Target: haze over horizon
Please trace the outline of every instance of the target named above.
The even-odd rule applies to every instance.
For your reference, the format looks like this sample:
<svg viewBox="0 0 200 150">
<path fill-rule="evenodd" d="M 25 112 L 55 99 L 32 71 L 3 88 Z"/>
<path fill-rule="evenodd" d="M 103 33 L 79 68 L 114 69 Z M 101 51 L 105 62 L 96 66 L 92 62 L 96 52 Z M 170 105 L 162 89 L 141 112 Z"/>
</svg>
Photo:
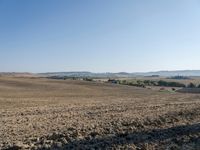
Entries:
<svg viewBox="0 0 200 150">
<path fill-rule="evenodd" d="M 0 72 L 34 72 L 32 73 L 47 72 L 76 71 L 107 72 L 145 72 L 167 70 L 200 70 L 200 63 L 199 59 L 200 53 L 200 19 L 200 2 L 197 0 L 186 1 L 188 0 L 171 0 L 167 1 L 153 0 L 152 1 L 144 0 L 140 1 L 130 0 L 123 1 L 119 0 L 103 1 L 92 0 L 80 1 L 82 0 L 71 1 L 57 0 L 59 1 L 49 0 L 34 0 L 30 1 L 22 0 L 0 0 Z"/>
</svg>

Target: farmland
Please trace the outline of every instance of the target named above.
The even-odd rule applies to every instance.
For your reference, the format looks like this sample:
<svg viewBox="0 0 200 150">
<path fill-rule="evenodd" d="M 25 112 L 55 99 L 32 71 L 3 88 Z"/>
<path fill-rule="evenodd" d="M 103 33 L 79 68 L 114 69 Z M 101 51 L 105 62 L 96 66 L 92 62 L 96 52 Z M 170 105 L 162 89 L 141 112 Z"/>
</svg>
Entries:
<svg viewBox="0 0 200 150">
<path fill-rule="evenodd" d="M 200 94 L 189 94 L 173 92 L 160 92 L 159 90 L 123 85 L 90 81 L 70 80 L 57 80 L 33 77 L 0 77 L 0 149 L 134 149 L 145 149 L 143 150 L 164 149 L 200 149 Z M 195 83 L 199 83 L 199 79 L 194 79 Z M 180 82 L 190 83 L 188 80 Z"/>
</svg>

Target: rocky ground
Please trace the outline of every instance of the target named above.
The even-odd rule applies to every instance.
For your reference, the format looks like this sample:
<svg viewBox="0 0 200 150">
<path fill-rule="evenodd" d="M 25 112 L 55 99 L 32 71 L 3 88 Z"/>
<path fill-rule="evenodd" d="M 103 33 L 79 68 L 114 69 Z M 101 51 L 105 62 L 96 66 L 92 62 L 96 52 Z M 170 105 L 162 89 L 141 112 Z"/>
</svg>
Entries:
<svg viewBox="0 0 200 150">
<path fill-rule="evenodd" d="M 45 79 L 31 78 L 0 78 L 0 149 L 59 149 L 115 149 L 150 150 L 158 149 L 159 150 L 174 150 L 179 149 L 188 150 L 192 149 L 196 150 L 200 149 L 200 95 L 196 94 L 189 94 L 165 92 L 161 92 L 149 89 L 140 88 L 100 83 L 79 81 L 61 81 Z"/>
</svg>

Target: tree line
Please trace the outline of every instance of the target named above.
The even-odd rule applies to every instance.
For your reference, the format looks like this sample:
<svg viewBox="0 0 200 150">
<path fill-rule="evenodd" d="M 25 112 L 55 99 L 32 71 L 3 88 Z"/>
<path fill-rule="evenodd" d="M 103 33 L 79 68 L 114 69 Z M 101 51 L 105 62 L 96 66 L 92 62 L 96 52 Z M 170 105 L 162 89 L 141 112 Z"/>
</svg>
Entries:
<svg viewBox="0 0 200 150">
<path fill-rule="evenodd" d="M 171 81 L 157 80 L 159 81 L 151 80 L 138 80 L 134 81 L 124 80 L 110 80 L 109 78 L 108 82 L 112 81 L 112 83 L 125 85 L 136 86 L 141 87 L 152 86 L 156 86 L 171 87 L 175 87 L 190 88 L 200 88 L 200 84 L 198 85 L 195 84 L 191 82 L 192 83 L 186 84 L 178 82 Z"/>
</svg>

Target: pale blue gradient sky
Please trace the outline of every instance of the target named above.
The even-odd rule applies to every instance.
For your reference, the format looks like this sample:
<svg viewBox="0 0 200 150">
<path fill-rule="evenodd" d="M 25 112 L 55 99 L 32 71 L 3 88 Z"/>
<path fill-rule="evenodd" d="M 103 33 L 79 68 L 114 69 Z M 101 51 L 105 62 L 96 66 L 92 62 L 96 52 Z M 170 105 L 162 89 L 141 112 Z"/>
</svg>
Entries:
<svg viewBox="0 0 200 150">
<path fill-rule="evenodd" d="M 129 72 L 167 70 L 196 69 L 200 69 L 200 1 L 196 0 L 0 0 L 0 72 L 8 72 L 12 71 L 25 72 L 70 71 L 116 72 L 124 71 Z"/>
</svg>

